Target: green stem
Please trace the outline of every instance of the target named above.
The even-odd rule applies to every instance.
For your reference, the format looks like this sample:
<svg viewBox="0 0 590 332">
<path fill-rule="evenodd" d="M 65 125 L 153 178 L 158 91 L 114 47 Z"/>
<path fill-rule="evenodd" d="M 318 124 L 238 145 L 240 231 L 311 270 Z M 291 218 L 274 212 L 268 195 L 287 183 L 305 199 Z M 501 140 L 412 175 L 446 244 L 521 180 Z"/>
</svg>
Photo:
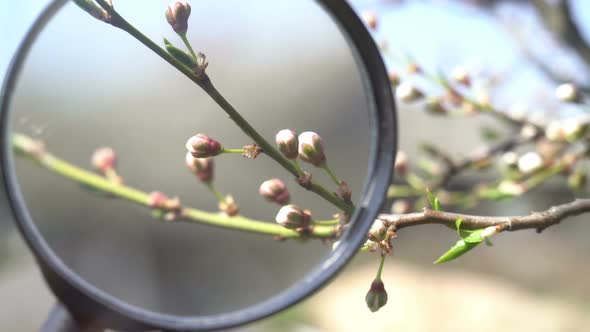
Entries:
<svg viewBox="0 0 590 332">
<path fill-rule="evenodd" d="M 381 255 L 381 259 L 379 267 L 377 272 L 376 279 L 377 280 L 381 280 L 381 277 L 384 265 L 386 255 Z"/>
<path fill-rule="evenodd" d="M 190 43 L 187 38 L 186 33 L 179 33 L 179 35 L 195 61 L 195 62 L 199 62 L 198 61 L 196 54 L 193 49 Z"/>
<path fill-rule="evenodd" d="M 236 154 L 242 154 L 246 151 L 243 149 L 232 149 L 222 148 L 222 149 L 221 153 Z"/>
<path fill-rule="evenodd" d="M 330 177 L 332 180 L 336 185 L 336 186 L 340 186 L 341 182 L 335 175 L 326 163 L 323 168 Z"/>
<path fill-rule="evenodd" d="M 30 157 L 49 170 L 64 177 L 93 189 L 98 190 L 143 206 L 149 207 L 148 203 L 150 197 L 149 193 L 124 185 L 118 185 L 96 174 L 78 167 L 42 150 L 38 142 L 22 134 L 13 134 L 12 143 L 14 151 Z M 185 207 L 183 211 L 184 220 L 212 226 L 254 233 L 278 236 L 286 238 L 300 238 L 301 234 L 276 224 L 252 219 L 241 216 L 230 217 L 222 213 L 213 213 Z M 334 238 L 337 230 L 334 226 L 320 225 L 314 227 L 310 236 L 318 238 Z"/>
<path fill-rule="evenodd" d="M 330 220 L 318 221 L 314 221 L 313 224 L 316 225 L 336 225 L 340 224 L 340 220 L 338 219 L 334 219 L 336 220 Z"/>
<path fill-rule="evenodd" d="M 127 32 L 178 70 L 204 90 L 226 113 L 242 130 L 245 134 L 249 136 L 265 153 L 293 175 L 298 177 L 299 173 L 295 166 L 287 159 L 272 145 L 253 128 L 221 94 L 214 86 L 209 77 L 205 74 L 198 76 L 194 73 L 192 69 L 183 64 L 134 27 L 121 16 L 103 0 L 96 0 L 96 2 L 112 16 L 112 25 L 121 29 Z M 354 206 L 348 204 L 339 198 L 333 193 L 314 181 L 312 181 L 309 190 L 317 194 L 351 216 L 354 210 Z"/>
<path fill-rule="evenodd" d="M 296 169 L 299 174 L 303 174 L 303 171 L 301 167 L 299 161 L 298 163 L 298 159 L 293 159 L 293 163 Z"/>
<path fill-rule="evenodd" d="M 206 185 L 209 189 L 214 195 L 219 203 L 223 203 L 225 202 L 225 198 L 214 186 L 212 181 L 208 181 L 210 182 L 206 182 Z"/>
</svg>

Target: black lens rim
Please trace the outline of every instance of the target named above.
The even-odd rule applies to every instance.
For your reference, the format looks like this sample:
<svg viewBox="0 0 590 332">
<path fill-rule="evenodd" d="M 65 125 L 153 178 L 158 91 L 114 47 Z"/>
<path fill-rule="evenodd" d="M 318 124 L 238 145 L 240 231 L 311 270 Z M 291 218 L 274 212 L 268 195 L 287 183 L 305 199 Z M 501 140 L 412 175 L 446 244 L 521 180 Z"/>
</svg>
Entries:
<svg viewBox="0 0 590 332">
<path fill-rule="evenodd" d="M 390 183 L 397 146 L 397 128 L 396 109 L 385 67 L 378 49 L 368 31 L 345 0 L 316 0 L 333 18 L 350 44 L 360 69 L 364 72 L 365 85 L 370 94 L 372 140 L 368 173 L 361 200 L 352 218 L 353 222 L 343 241 L 336 249 L 298 283 L 272 298 L 261 303 L 237 311 L 209 316 L 180 316 L 156 313 L 129 304 L 112 296 L 88 283 L 65 265 L 44 240 L 28 212 L 17 183 L 12 156 L 10 128 L 10 109 L 12 96 L 17 84 L 19 73 L 36 38 L 50 20 L 68 0 L 53 0 L 35 21 L 20 45 L 11 63 L 0 94 L 0 164 L 2 168 L 3 187 L 19 229 L 36 258 L 50 287 L 76 318 L 91 320 L 100 317 L 97 323 L 105 327 L 139 330 L 146 329 L 157 329 L 179 331 L 196 331 L 228 328 L 261 319 L 296 304 L 319 289 L 335 276 L 355 254 L 366 238 L 366 234 L 385 200 L 388 184 Z"/>
</svg>

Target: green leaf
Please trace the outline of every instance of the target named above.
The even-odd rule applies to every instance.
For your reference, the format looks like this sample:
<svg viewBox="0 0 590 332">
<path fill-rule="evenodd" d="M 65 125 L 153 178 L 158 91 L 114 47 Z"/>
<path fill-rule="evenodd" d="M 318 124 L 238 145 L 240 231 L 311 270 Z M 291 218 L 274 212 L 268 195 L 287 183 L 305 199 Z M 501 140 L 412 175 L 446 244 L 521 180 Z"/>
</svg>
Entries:
<svg viewBox="0 0 590 332">
<path fill-rule="evenodd" d="M 493 245 L 493 244 L 489 238 L 487 238 L 484 240 L 485 244 L 489 247 L 492 247 Z"/>
<path fill-rule="evenodd" d="M 460 226 L 462 222 L 462 218 L 458 218 L 455 222 L 456 227 L 458 235 L 461 238 L 463 238 L 460 228 Z"/>
<path fill-rule="evenodd" d="M 484 239 L 481 235 L 481 234 L 483 231 L 483 229 L 479 229 L 474 231 L 466 237 L 462 239 L 468 243 L 481 243 Z"/>
<path fill-rule="evenodd" d="M 441 209 L 441 207 L 439 199 L 428 189 L 426 191 L 428 199 L 432 208 L 436 211 L 440 211 Z"/>
<path fill-rule="evenodd" d="M 169 54 L 171 55 L 177 60 L 182 63 L 186 66 L 192 69 L 196 67 L 197 65 L 195 60 L 186 52 L 174 46 L 165 38 L 164 37 L 164 41 L 165 47 Z"/>
<path fill-rule="evenodd" d="M 433 264 L 438 264 L 451 261 L 461 256 L 476 247 L 480 243 L 468 242 L 464 240 L 459 240 L 454 246 L 436 260 Z"/>
</svg>

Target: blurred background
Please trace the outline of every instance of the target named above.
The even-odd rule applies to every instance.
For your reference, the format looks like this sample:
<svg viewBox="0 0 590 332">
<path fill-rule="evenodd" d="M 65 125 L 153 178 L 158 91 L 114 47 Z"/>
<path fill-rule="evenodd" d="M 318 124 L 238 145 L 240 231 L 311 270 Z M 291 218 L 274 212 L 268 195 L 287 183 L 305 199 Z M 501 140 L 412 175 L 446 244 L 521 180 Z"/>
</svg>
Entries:
<svg viewBox="0 0 590 332">
<path fill-rule="evenodd" d="M 377 269 L 378 255 L 361 253 L 338 278 L 315 296 L 290 310 L 240 330 L 339 331 L 380 330 L 427 331 L 527 331 L 587 331 L 590 327 L 590 294 L 588 257 L 590 224 L 583 215 L 539 234 L 529 231 L 498 235 L 492 248 L 482 247 L 454 262 L 435 267 L 431 263 L 457 240 L 455 233 L 435 225 L 403 230 L 395 241 L 395 255 L 388 260 L 383 276 L 390 302 L 376 314 L 368 311 L 363 300 Z M 110 144 L 120 155 L 119 171 L 127 182 L 148 191 L 155 189 L 177 195 L 202 209 L 215 210 L 215 200 L 189 175 L 182 164 L 185 139 L 199 130 L 221 136 L 226 144 L 238 146 L 245 140 L 216 106 L 179 75 L 126 36 L 95 20 L 70 4 L 41 37 L 32 54 L 15 97 L 13 128 L 45 141 L 50 151 L 87 169 L 93 148 Z M 330 247 L 319 243 L 277 243 L 265 237 L 239 234 L 192 225 L 172 225 L 154 221 L 145 209 L 90 193 L 24 160 L 17 160 L 17 172 L 27 201 L 42 232 L 70 267 L 98 286 L 134 304 L 178 314 L 220 312 L 257 302 L 291 285 L 318 262 Z M 253 1 L 243 5 L 238 1 L 201 1 L 194 5 L 189 35 L 210 58 L 209 71 L 225 95 L 269 138 L 286 123 L 295 130 L 316 130 L 324 137 L 335 171 L 350 182 L 354 193 L 360 190 L 367 162 L 368 126 L 366 101 L 359 72 L 344 40 L 328 17 L 311 1 Z M 359 0 L 352 3 L 360 14 L 373 13 L 379 21 L 374 40 L 387 47 L 386 61 L 391 71 L 400 70 L 393 53 L 410 56 L 426 70 L 434 71 L 462 67 L 475 76 L 498 77 L 499 84 L 477 86 L 498 108 L 542 122 L 584 116 L 585 108 L 558 103 L 553 93 L 556 85 L 568 81 L 590 86 L 590 63 L 582 45 L 590 43 L 590 6 L 583 0 L 567 2 L 577 35 L 562 22 L 563 1 L 412 1 Z M 54 302 L 16 230 L 3 197 L 0 201 L 0 328 L 7 331 L 36 330 Z M 421 142 L 433 142 L 457 159 L 485 144 L 480 128 L 495 127 L 502 135 L 510 130 L 492 117 L 433 117 L 414 104 L 399 103 L 399 144 L 412 160 L 419 158 Z M 255 196 L 257 184 L 277 169 L 259 159 L 254 166 L 243 160 L 217 162 L 218 188 L 235 196 L 245 215 L 270 221 L 278 209 Z M 466 212 L 495 215 L 524 214 L 575 198 L 562 179 L 555 179 L 515 200 L 483 203 Z M 45 2 L 1 2 L 0 7 L 0 71 L 4 73 L 21 38 Z M 180 45 L 162 17 L 167 1 L 142 2 L 116 1 L 117 8 L 157 42 L 163 36 Z M 291 181 L 295 197 L 324 219 L 331 213 L 324 204 L 298 191 Z M 453 187 L 468 187 L 491 174 L 474 171 L 453 181 Z"/>
</svg>

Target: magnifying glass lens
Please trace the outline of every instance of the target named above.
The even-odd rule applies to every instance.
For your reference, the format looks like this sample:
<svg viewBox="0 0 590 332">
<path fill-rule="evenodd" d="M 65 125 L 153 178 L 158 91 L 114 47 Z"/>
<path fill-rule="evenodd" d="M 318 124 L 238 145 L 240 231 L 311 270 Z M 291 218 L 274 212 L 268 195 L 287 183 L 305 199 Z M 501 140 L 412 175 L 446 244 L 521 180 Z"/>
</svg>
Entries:
<svg viewBox="0 0 590 332">
<path fill-rule="evenodd" d="M 332 17 L 315 1 L 233 1 L 203 0 L 193 2 L 186 38 L 197 55 L 201 51 L 207 58 L 206 72 L 217 90 L 264 139 L 280 152 L 275 136 L 282 130 L 283 158 L 300 174 L 296 176 L 245 133 L 204 90 L 126 32 L 92 18 L 72 2 L 65 6 L 40 34 L 29 55 L 13 96 L 10 127 L 13 135 L 15 169 L 19 189 L 33 222 L 51 249 L 67 267 L 97 289 L 131 305 L 161 313 L 188 316 L 212 315 L 243 309 L 284 292 L 320 263 L 332 251 L 332 244 L 346 231 L 352 209 L 360 198 L 369 163 L 371 137 L 369 115 L 372 105 L 353 49 Z M 164 14 L 169 1 L 116 1 L 116 10 L 140 31 L 164 48 L 163 38 L 190 57 L 192 53 L 167 22 Z"/>
</svg>

